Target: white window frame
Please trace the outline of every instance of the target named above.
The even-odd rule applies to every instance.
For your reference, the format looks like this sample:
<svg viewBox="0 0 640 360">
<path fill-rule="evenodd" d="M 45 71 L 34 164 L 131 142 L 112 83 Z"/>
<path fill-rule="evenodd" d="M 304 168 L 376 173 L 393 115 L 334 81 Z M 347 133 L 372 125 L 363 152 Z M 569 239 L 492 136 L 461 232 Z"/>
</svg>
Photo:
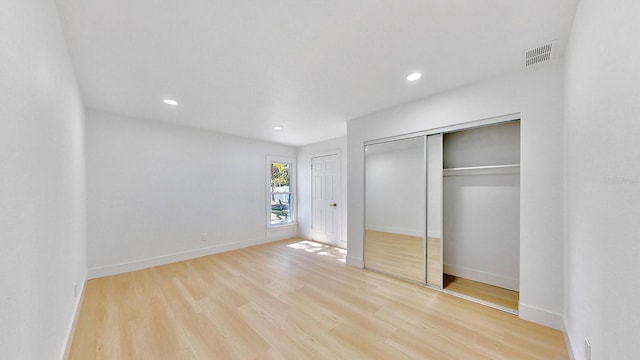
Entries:
<svg viewBox="0 0 640 360">
<path fill-rule="evenodd" d="M 266 202 L 266 222 L 267 228 L 276 228 L 280 227 L 293 226 L 297 225 L 297 194 L 296 187 L 297 189 L 296 174 L 296 158 L 277 156 L 267 156 L 266 163 L 266 177 L 265 181 L 266 187 L 266 194 L 265 198 Z M 270 187 L 271 180 L 271 163 L 289 163 L 290 165 L 289 173 L 290 179 L 289 193 L 291 194 L 291 200 L 289 216 L 290 221 L 285 223 L 271 224 L 271 185 Z"/>
</svg>

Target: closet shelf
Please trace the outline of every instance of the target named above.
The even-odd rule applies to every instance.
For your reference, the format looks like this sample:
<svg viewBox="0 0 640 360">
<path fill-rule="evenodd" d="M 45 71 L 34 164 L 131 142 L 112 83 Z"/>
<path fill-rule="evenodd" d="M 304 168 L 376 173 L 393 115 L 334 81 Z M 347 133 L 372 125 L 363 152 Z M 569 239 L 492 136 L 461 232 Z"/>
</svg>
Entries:
<svg viewBox="0 0 640 360">
<path fill-rule="evenodd" d="M 501 165 L 483 166 L 471 167 L 449 168 L 443 169 L 443 176 L 454 176 L 477 175 L 487 175 L 510 174 L 516 174 L 520 173 L 520 164 L 510 164 L 506 165 Z"/>
</svg>

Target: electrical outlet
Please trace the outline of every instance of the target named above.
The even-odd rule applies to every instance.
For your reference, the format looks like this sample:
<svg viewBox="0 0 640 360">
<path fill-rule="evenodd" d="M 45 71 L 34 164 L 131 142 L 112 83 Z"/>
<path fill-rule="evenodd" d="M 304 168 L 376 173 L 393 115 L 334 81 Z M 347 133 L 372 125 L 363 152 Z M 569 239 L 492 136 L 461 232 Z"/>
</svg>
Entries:
<svg viewBox="0 0 640 360">
<path fill-rule="evenodd" d="M 205 233 L 202 233 L 201 236 L 201 241 L 204 242 L 208 241 L 208 237 L 207 235 L 209 234 Z"/>
<path fill-rule="evenodd" d="M 78 283 L 74 284 L 74 298 L 77 298 L 78 294 L 78 284 L 76 284 Z"/>
<path fill-rule="evenodd" d="M 589 339 L 585 339 L 585 360 L 591 360 L 591 344 Z"/>
</svg>

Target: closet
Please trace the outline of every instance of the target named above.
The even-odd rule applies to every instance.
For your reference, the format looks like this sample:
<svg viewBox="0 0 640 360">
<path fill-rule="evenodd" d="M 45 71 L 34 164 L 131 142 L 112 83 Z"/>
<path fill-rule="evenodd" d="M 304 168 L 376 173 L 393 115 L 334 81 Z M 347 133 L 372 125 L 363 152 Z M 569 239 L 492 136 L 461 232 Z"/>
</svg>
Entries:
<svg viewBox="0 0 640 360">
<path fill-rule="evenodd" d="M 444 242 L 443 256 L 444 289 L 482 300 L 513 311 L 517 311 L 519 284 L 519 264 L 520 124 L 519 120 L 506 123 L 446 133 L 443 138 L 443 233 Z"/>
<path fill-rule="evenodd" d="M 474 124 L 430 131 L 418 136 L 387 140 L 381 140 L 365 143 L 365 223 L 364 256 L 365 268 L 421 284 L 513 313 L 517 312 L 519 283 L 520 120 L 512 120 L 507 122 Z"/>
</svg>

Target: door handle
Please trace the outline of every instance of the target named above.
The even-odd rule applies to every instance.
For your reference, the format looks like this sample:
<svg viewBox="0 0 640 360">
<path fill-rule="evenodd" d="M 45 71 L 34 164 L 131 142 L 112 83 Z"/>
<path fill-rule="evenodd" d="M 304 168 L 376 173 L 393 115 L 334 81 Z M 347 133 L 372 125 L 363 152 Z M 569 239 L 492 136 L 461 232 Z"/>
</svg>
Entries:
<svg viewBox="0 0 640 360">
<path fill-rule="evenodd" d="M 330 203 L 329 206 L 334 207 L 338 206 L 337 205 L 337 203 Z"/>
</svg>

